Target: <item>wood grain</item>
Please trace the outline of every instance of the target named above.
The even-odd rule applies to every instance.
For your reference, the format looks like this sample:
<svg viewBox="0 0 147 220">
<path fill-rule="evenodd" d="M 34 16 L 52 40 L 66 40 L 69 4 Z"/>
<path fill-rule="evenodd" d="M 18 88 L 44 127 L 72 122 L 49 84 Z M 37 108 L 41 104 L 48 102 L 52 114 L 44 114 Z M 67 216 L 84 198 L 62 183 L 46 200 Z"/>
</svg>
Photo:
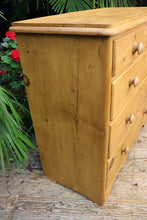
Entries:
<svg viewBox="0 0 147 220">
<path fill-rule="evenodd" d="M 135 123 L 135 120 L 137 120 L 137 114 L 141 108 L 142 104 L 145 102 L 147 95 L 147 78 L 145 78 L 141 85 L 139 87 L 137 91 L 134 91 L 134 93 L 130 100 L 128 100 L 128 102 L 116 118 L 110 124 L 110 130 L 109 149 L 109 154 L 113 154 L 111 153 L 114 152 L 121 140 L 125 135 L 131 131 L 133 132 L 138 124 Z M 132 116 L 130 115 L 134 115 L 134 122 L 132 123 L 126 122 L 127 116 Z M 140 113 L 141 117 L 143 117 L 143 113 L 141 112 Z M 138 122 L 139 124 L 139 119 Z M 140 110 L 142 111 L 144 110 Z M 134 125 L 136 124 L 136 126 Z"/>
<path fill-rule="evenodd" d="M 129 66 L 126 71 L 122 72 L 124 73 L 122 74 L 114 80 L 112 82 L 112 92 L 111 111 L 111 120 L 114 120 L 115 118 L 124 107 L 130 100 L 136 90 L 138 90 L 139 86 L 135 87 L 133 85 L 129 87 L 129 80 L 132 76 L 133 80 L 136 77 L 140 78 L 139 79 L 139 84 L 141 84 L 144 79 L 145 78 L 147 73 L 146 66 L 144 63 L 147 63 L 147 51 L 141 55 L 133 64 Z"/>
<path fill-rule="evenodd" d="M 15 21 L 12 25 L 17 26 L 21 25 L 26 26 L 39 26 L 52 27 L 50 26 L 57 27 L 55 26 L 62 27 L 88 27 L 93 28 L 91 27 L 102 28 L 107 28 L 120 25 L 131 21 L 140 19 L 146 15 L 145 12 L 146 12 L 145 8 L 116 8 L 110 8 L 112 9 L 106 8 L 100 8 L 102 9 L 97 9 L 84 11 L 68 13 L 63 14 L 59 15 L 49 16 L 41 18 L 38 18 L 27 20 L 16 22 Z"/>
<path fill-rule="evenodd" d="M 20 205 L 16 206 L 16 211 L 12 220 L 18 220 L 21 215 L 21 219 L 26 220 L 29 216 L 31 220 L 32 219 L 42 220 L 47 219 L 83 219 L 81 220 L 88 219 L 92 220 L 96 219 L 100 219 L 98 220 L 105 219 L 110 220 L 115 219 L 119 219 L 123 220 L 127 219 L 131 220 L 136 218 L 141 220 L 146 220 L 147 215 L 146 208 L 146 203 L 142 202 L 135 202 L 131 200 L 127 202 L 127 205 L 125 200 L 120 200 L 118 205 L 118 200 L 113 200 L 113 204 L 109 202 L 108 203 L 104 208 L 100 209 L 97 208 L 97 206 L 92 204 L 86 200 L 75 200 L 65 199 L 67 200 L 62 199 L 62 201 L 57 201 L 56 199 L 44 198 L 38 198 L 30 197 L 28 198 L 24 196 L 20 198 L 19 203 Z"/>
<path fill-rule="evenodd" d="M 146 7 L 142 8 L 138 8 L 107 8 L 90 10 L 78 12 L 68 13 L 60 15 L 49 16 L 41 18 L 32 19 L 18 22 L 14 22 L 9 30 L 19 33 L 32 33 L 53 34 L 66 34 L 87 35 L 91 35 L 112 36 L 123 32 L 126 30 L 130 30 L 133 28 L 141 26 L 146 23 L 147 19 L 147 11 Z"/>
<path fill-rule="evenodd" d="M 111 67 L 112 44 L 110 39 L 73 36 L 63 36 L 17 35 L 18 42 L 24 75 L 28 77 L 30 85 L 26 87 L 31 111 L 42 163 L 45 175 L 49 178 L 73 189 L 97 201 L 103 202 L 105 200 L 104 195 L 106 176 L 107 146 L 108 141 L 110 106 L 111 75 L 110 71 Z M 92 178 L 96 180 L 91 182 Z"/>
<path fill-rule="evenodd" d="M 133 52 L 133 47 L 135 42 L 138 45 L 141 41 L 143 44 L 143 50 L 147 49 L 146 48 L 146 39 L 147 29 L 145 25 L 144 27 L 140 28 L 133 32 L 129 33 L 129 34 L 122 37 L 123 38 L 118 37 L 118 39 L 115 39 L 113 43 L 113 58 L 112 75 L 114 76 L 125 70 L 126 66 L 127 67 L 136 60 L 136 57 L 140 56 L 137 51 L 134 55 Z"/>
<path fill-rule="evenodd" d="M 110 220 L 118 219 L 125 220 L 127 219 L 132 220 L 138 219 L 139 220 L 147 220 L 147 192 L 146 194 L 147 183 L 147 123 L 146 126 L 142 129 L 138 138 L 133 147 L 132 151 L 129 155 L 125 164 L 119 173 L 113 186 L 110 196 L 104 206 L 100 206 L 88 200 L 84 197 L 61 185 L 48 180 L 43 175 L 42 171 L 33 170 L 33 173 L 27 170 L 23 170 L 23 175 L 20 175 L 16 169 L 7 172 L 7 178 L 3 177 L 0 171 L 0 216 L 1 220 L 34 220 L 32 219 L 40 220 L 57 219 L 61 220 L 68 219 L 74 220 L 76 219 L 83 220 L 88 219 L 93 220 L 97 219 L 99 220 L 103 219 Z M 8 188 L 8 191 L 3 191 L 3 189 Z M 3 181 L 7 179 L 7 182 Z"/>
<path fill-rule="evenodd" d="M 140 129 L 147 119 L 145 113 L 143 116 L 143 108 L 146 107 L 147 88 L 146 71 L 146 55 L 147 18 L 146 13 L 147 8 L 112 8 L 110 9 L 101 9 L 78 12 L 18 22 L 15 22 L 10 30 L 16 31 L 24 77 L 29 83 L 26 82 L 26 87 L 40 154 L 45 176 L 70 188 L 84 195 L 93 201 L 102 205 L 106 201 L 114 180 L 118 172 L 126 160 L 127 154 L 123 158 L 120 154 L 121 144 L 129 144 L 131 149 L 133 143 L 136 139 Z M 125 86 L 128 75 L 132 77 L 136 74 L 140 74 L 141 81 L 136 90 L 129 94 L 127 93 L 128 87 Z M 138 45 L 141 41 L 144 46 L 143 54 L 133 53 L 134 44 Z M 136 122 L 132 123 L 127 120 L 128 117 L 134 118 L 134 114 Z M 121 78 L 120 74 L 124 75 L 121 82 L 116 76 Z M 118 86 L 121 85 L 120 91 L 114 90 Z M 113 156 L 115 156 L 115 161 L 113 166 Z M 144 66 L 141 72 L 142 65 Z M 118 34 L 113 37 L 110 36 Z"/>
<path fill-rule="evenodd" d="M 118 172 L 123 166 L 127 156 L 130 151 L 131 151 L 133 144 L 136 140 L 136 138 L 138 135 L 143 125 L 145 125 L 145 121 L 147 120 L 147 116 L 142 115 L 143 111 L 145 105 L 147 108 L 147 99 L 142 107 L 141 107 L 139 112 L 138 112 L 136 120 L 134 125 L 135 127 L 135 129 L 131 130 L 124 136 L 115 150 L 113 154 L 111 154 L 111 158 L 109 159 L 108 160 L 108 164 L 107 173 L 108 171 L 107 180 L 107 193 L 109 193 L 111 189 Z M 122 153 L 122 148 L 123 148 L 126 147 L 129 149 L 129 152 L 128 151 L 126 155 L 125 153 Z M 139 143 L 139 140 L 138 141 Z M 144 172 L 144 169 L 143 170 Z"/>
<path fill-rule="evenodd" d="M 0 194 L 0 219 L 3 220 L 11 220 L 12 218 L 13 213 L 15 208 L 15 206 L 18 200 L 18 195 L 12 195 L 4 194 Z M 3 186 L 2 184 L 1 186 Z"/>
</svg>

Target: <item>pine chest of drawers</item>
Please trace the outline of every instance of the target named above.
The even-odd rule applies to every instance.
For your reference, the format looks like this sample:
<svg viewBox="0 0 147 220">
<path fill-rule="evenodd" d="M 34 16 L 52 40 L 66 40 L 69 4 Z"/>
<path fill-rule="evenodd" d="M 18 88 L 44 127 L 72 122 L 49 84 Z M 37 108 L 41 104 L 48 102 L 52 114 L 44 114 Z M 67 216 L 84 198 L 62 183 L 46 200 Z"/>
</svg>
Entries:
<svg viewBox="0 0 147 220">
<path fill-rule="evenodd" d="M 10 30 L 16 32 L 25 82 L 40 155 L 45 176 L 70 188 L 84 195 L 93 201 L 103 205 L 106 200 L 116 177 L 126 160 L 128 154 L 137 138 L 141 128 L 145 123 L 147 119 L 147 8 L 106 8 L 46 17 L 17 22 L 13 23 Z"/>
</svg>

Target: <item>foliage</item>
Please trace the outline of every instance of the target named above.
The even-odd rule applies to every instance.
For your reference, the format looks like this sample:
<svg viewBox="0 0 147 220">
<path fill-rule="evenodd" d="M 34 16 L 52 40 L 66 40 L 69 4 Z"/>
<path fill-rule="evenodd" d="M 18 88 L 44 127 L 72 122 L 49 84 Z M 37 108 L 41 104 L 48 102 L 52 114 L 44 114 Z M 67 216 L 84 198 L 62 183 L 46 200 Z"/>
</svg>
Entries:
<svg viewBox="0 0 147 220">
<path fill-rule="evenodd" d="M 53 10 L 57 13 L 70 12 L 74 11 L 78 11 L 90 9 L 94 8 L 111 7 L 126 7 L 135 6 L 136 2 L 137 1 L 131 0 L 96 0 L 61 0 L 48 0 L 48 1 L 51 5 Z"/>
<path fill-rule="evenodd" d="M 6 37 L 5 37 L 0 45 L 1 46 L 0 53 L 0 85 L 1 85 L 5 88 L 13 92 L 18 98 L 19 102 L 25 106 L 27 109 L 28 107 L 28 103 L 26 94 L 25 87 L 23 79 L 22 71 L 19 54 L 18 47 L 15 34 L 16 33 L 7 31 L 6 33 Z M 20 112 L 22 113 L 23 121 L 25 122 L 25 126 L 29 129 L 32 128 L 32 123 L 31 116 L 29 112 Z"/>
<path fill-rule="evenodd" d="M 96 1 L 95 1 L 97 6 L 101 8 L 104 7 L 131 7 L 136 5 L 136 1 L 134 0 L 98 0 Z"/>
<path fill-rule="evenodd" d="M 55 13 L 59 13 L 77 11 L 84 10 L 101 7 L 124 7 L 135 6 L 137 1 L 138 2 L 143 1 L 141 0 L 12 0 L 3 0 L 3 5 L 9 4 L 9 11 L 8 15 L 10 22 L 23 19 L 34 17 L 42 16 L 52 14 L 52 8 Z"/>
<path fill-rule="evenodd" d="M 44 7 L 42 8 L 46 9 L 47 14 L 49 15 L 49 9 L 48 0 L 36 0 L 36 10 L 38 11 L 40 7 Z"/>
<path fill-rule="evenodd" d="M 134 0 L 110 0 L 108 1 L 104 0 L 106 1 L 101 1 L 100 7 L 132 7 L 136 5 L 136 1 Z"/>
<path fill-rule="evenodd" d="M 28 135 L 22 127 L 22 120 L 20 116 L 19 111 L 23 111 L 23 112 L 27 111 L 25 107 L 18 102 L 14 96 L 9 92 L 0 86 L 0 156 L 1 164 L 4 175 L 5 175 L 5 165 L 4 160 L 6 159 L 7 162 L 10 168 L 12 167 L 11 162 L 12 161 L 14 160 L 18 169 L 22 174 L 19 162 L 24 166 L 25 162 L 27 158 L 27 154 L 25 154 L 29 151 L 28 147 L 33 148 L 35 148 L 33 144 L 31 142 Z"/>
<path fill-rule="evenodd" d="M 57 13 L 70 12 L 75 11 L 86 10 L 92 8 L 93 8 L 93 4 L 92 0 L 78 0 L 72 1 L 74 0 L 49 0 L 49 2 L 52 6 L 52 9 Z"/>
<path fill-rule="evenodd" d="M 6 73 L 0 76 L 1 81 L 1 85 L 7 84 L 7 88 L 9 84 L 9 88 L 14 89 L 18 89 L 22 87 L 24 87 L 24 82 L 22 78 L 20 75 L 22 76 L 22 71 L 19 56 L 18 48 L 16 38 L 14 34 L 14 37 L 10 35 L 12 33 L 7 31 L 6 36 L 1 44 L 1 56 L 0 54 L 1 62 L 1 69 L 5 71 Z M 14 54 L 15 52 L 16 56 L 15 58 Z"/>
<path fill-rule="evenodd" d="M 3 12 L 1 10 L 0 12 L 0 17 L 1 17 L 5 20 L 7 20 L 5 17 Z"/>
<path fill-rule="evenodd" d="M 49 15 L 49 7 L 48 0 L 12 0 L 4 0 L 3 3 L 3 5 L 9 5 L 9 14 L 8 16 L 11 24 L 12 21 L 20 20 L 32 17 L 37 17 L 37 13 L 39 17 L 40 15 L 41 17 L 40 12 L 44 14 L 45 12 L 45 15 Z"/>
</svg>

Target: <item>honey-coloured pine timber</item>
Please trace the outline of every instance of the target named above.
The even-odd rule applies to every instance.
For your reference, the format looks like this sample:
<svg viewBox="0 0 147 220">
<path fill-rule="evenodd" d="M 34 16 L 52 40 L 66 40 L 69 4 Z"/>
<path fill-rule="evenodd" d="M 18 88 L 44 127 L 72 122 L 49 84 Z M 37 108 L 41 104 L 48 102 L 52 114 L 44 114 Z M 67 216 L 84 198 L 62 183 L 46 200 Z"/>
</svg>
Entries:
<svg viewBox="0 0 147 220">
<path fill-rule="evenodd" d="M 101 205 L 105 203 L 111 190 L 116 177 L 118 173 L 123 166 L 139 134 L 141 129 L 145 124 L 147 120 L 147 8 L 116 8 L 98 9 L 51 16 L 12 23 L 10 30 L 16 32 L 24 78 L 31 112 L 42 164 L 45 176 L 54 181 L 72 189 L 93 201 Z"/>
</svg>

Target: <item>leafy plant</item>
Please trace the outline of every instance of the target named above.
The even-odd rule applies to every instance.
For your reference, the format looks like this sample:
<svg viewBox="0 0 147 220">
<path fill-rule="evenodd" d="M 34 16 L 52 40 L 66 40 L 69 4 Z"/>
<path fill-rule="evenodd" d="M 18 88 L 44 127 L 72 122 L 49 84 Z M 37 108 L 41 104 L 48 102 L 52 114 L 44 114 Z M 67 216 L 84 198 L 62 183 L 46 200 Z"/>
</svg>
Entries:
<svg viewBox="0 0 147 220">
<path fill-rule="evenodd" d="M 8 11 L 9 9 L 8 16 L 9 23 L 10 25 L 12 21 L 20 20 L 30 18 L 36 16 L 34 17 L 41 16 L 39 13 L 40 12 L 42 12 L 42 17 L 45 12 L 45 15 L 49 15 L 49 7 L 48 0 L 12 0 L 4 0 L 2 4 L 6 7 L 8 4 L 9 6 Z"/>
<path fill-rule="evenodd" d="M 48 0 L 48 1 L 51 5 L 53 10 L 57 13 L 70 12 L 74 11 L 78 11 L 90 9 L 94 8 L 111 7 L 126 7 L 135 6 L 136 2 L 137 1 L 131 0 L 96 0 Z"/>
<path fill-rule="evenodd" d="M 46 9 L 47 14 L 49 15 L 49 7 L 48 0 L 36 0 L 36 11 L 38 11 L 41 6 L 43 8 Z"/>
<path fill-rule="evenodd" d="M 4 164 L 5 158 L 10 168 L 12 167 L 11 162 L 13 160 L 15 161 L 16 165 L 20 172 L 21 174 L 22 172 L 20 166 L 21 163 L 23 167 L 27 158 L 27 154 L 26 153 L 30 151 L 28 147 L 32 148 L 36 148 L 35 147 L 31 142 L 28 135 L 24 129 L 23 128 L 22 123 L 23 125 L 22 120 L 20 116 L 19 111 L 23 111 L 23 112 L 27 111 L 27 109 L 17 101 L 17 99 L 9 92 L 2 87 L 0 85 L 0 156 L 1 164 L 4 175 L 5 175 L 5 162 Z"/>
<path fill-rule="evenodd" d="M 5 20 L 7 20 L 5 17 L 3 12 L 1 10 L 0 12 L 0 17 L 1 17 Z"/>
<path fill-rule="evenodd" d="M 135 0 L 96 0 L 95 3 L 97 6 L 98 7 L 102 8 L 105 7 L 128 7 L 135 6 L 136 2 Z"/>
<path fill-rule="evenodd" d="M 93 1 L 91 0 L 73 0 L 75 1 L 71 0 L 49 0 L 49 2 L 51 5 L 53 10 L 57 13 L 70 12 L 75 11 L 86 10 L 92 8 L 93 8 Z"/>
<path fill-rule="evenodd" d="M 22 71 L 19 54 L 15 33 L 7 31 L 6 33 L 6 37 L 5 37 L 0 45 L 1 46 L 0 51 L 0 85 L 1 85 L 5 88 L 13 92 L 17 97 L 20 103 L 22 104 L 27 108 L 29 108 L 23 78 Z M 29 128 L 33 128 L 32 123 L 31 116 L 29 112 L 21 112 L 23 117 L 23 121 L 25 122 L 25 126 L 31 131 L 31 129 Z"/>
<path fill-rule="evenodd" d="M 13 32 L 6 31 L 6 36 L 7 37 L 3 38 L 3 42 L 1 44 L 1 56 L 0 54 L 1 62 L 1 69 L 5 71 L 5 74 L 1 75 L 1 84 L 3 85 L 7 83 L 7 88 L 9 83 L 10 88 L 13 89 L 19 89 L 20 87 L 24 87 L 24 82 L 22 78 L 22 71 L 20 61 L 18 48 L 15 33 Z"/>
</svg>

